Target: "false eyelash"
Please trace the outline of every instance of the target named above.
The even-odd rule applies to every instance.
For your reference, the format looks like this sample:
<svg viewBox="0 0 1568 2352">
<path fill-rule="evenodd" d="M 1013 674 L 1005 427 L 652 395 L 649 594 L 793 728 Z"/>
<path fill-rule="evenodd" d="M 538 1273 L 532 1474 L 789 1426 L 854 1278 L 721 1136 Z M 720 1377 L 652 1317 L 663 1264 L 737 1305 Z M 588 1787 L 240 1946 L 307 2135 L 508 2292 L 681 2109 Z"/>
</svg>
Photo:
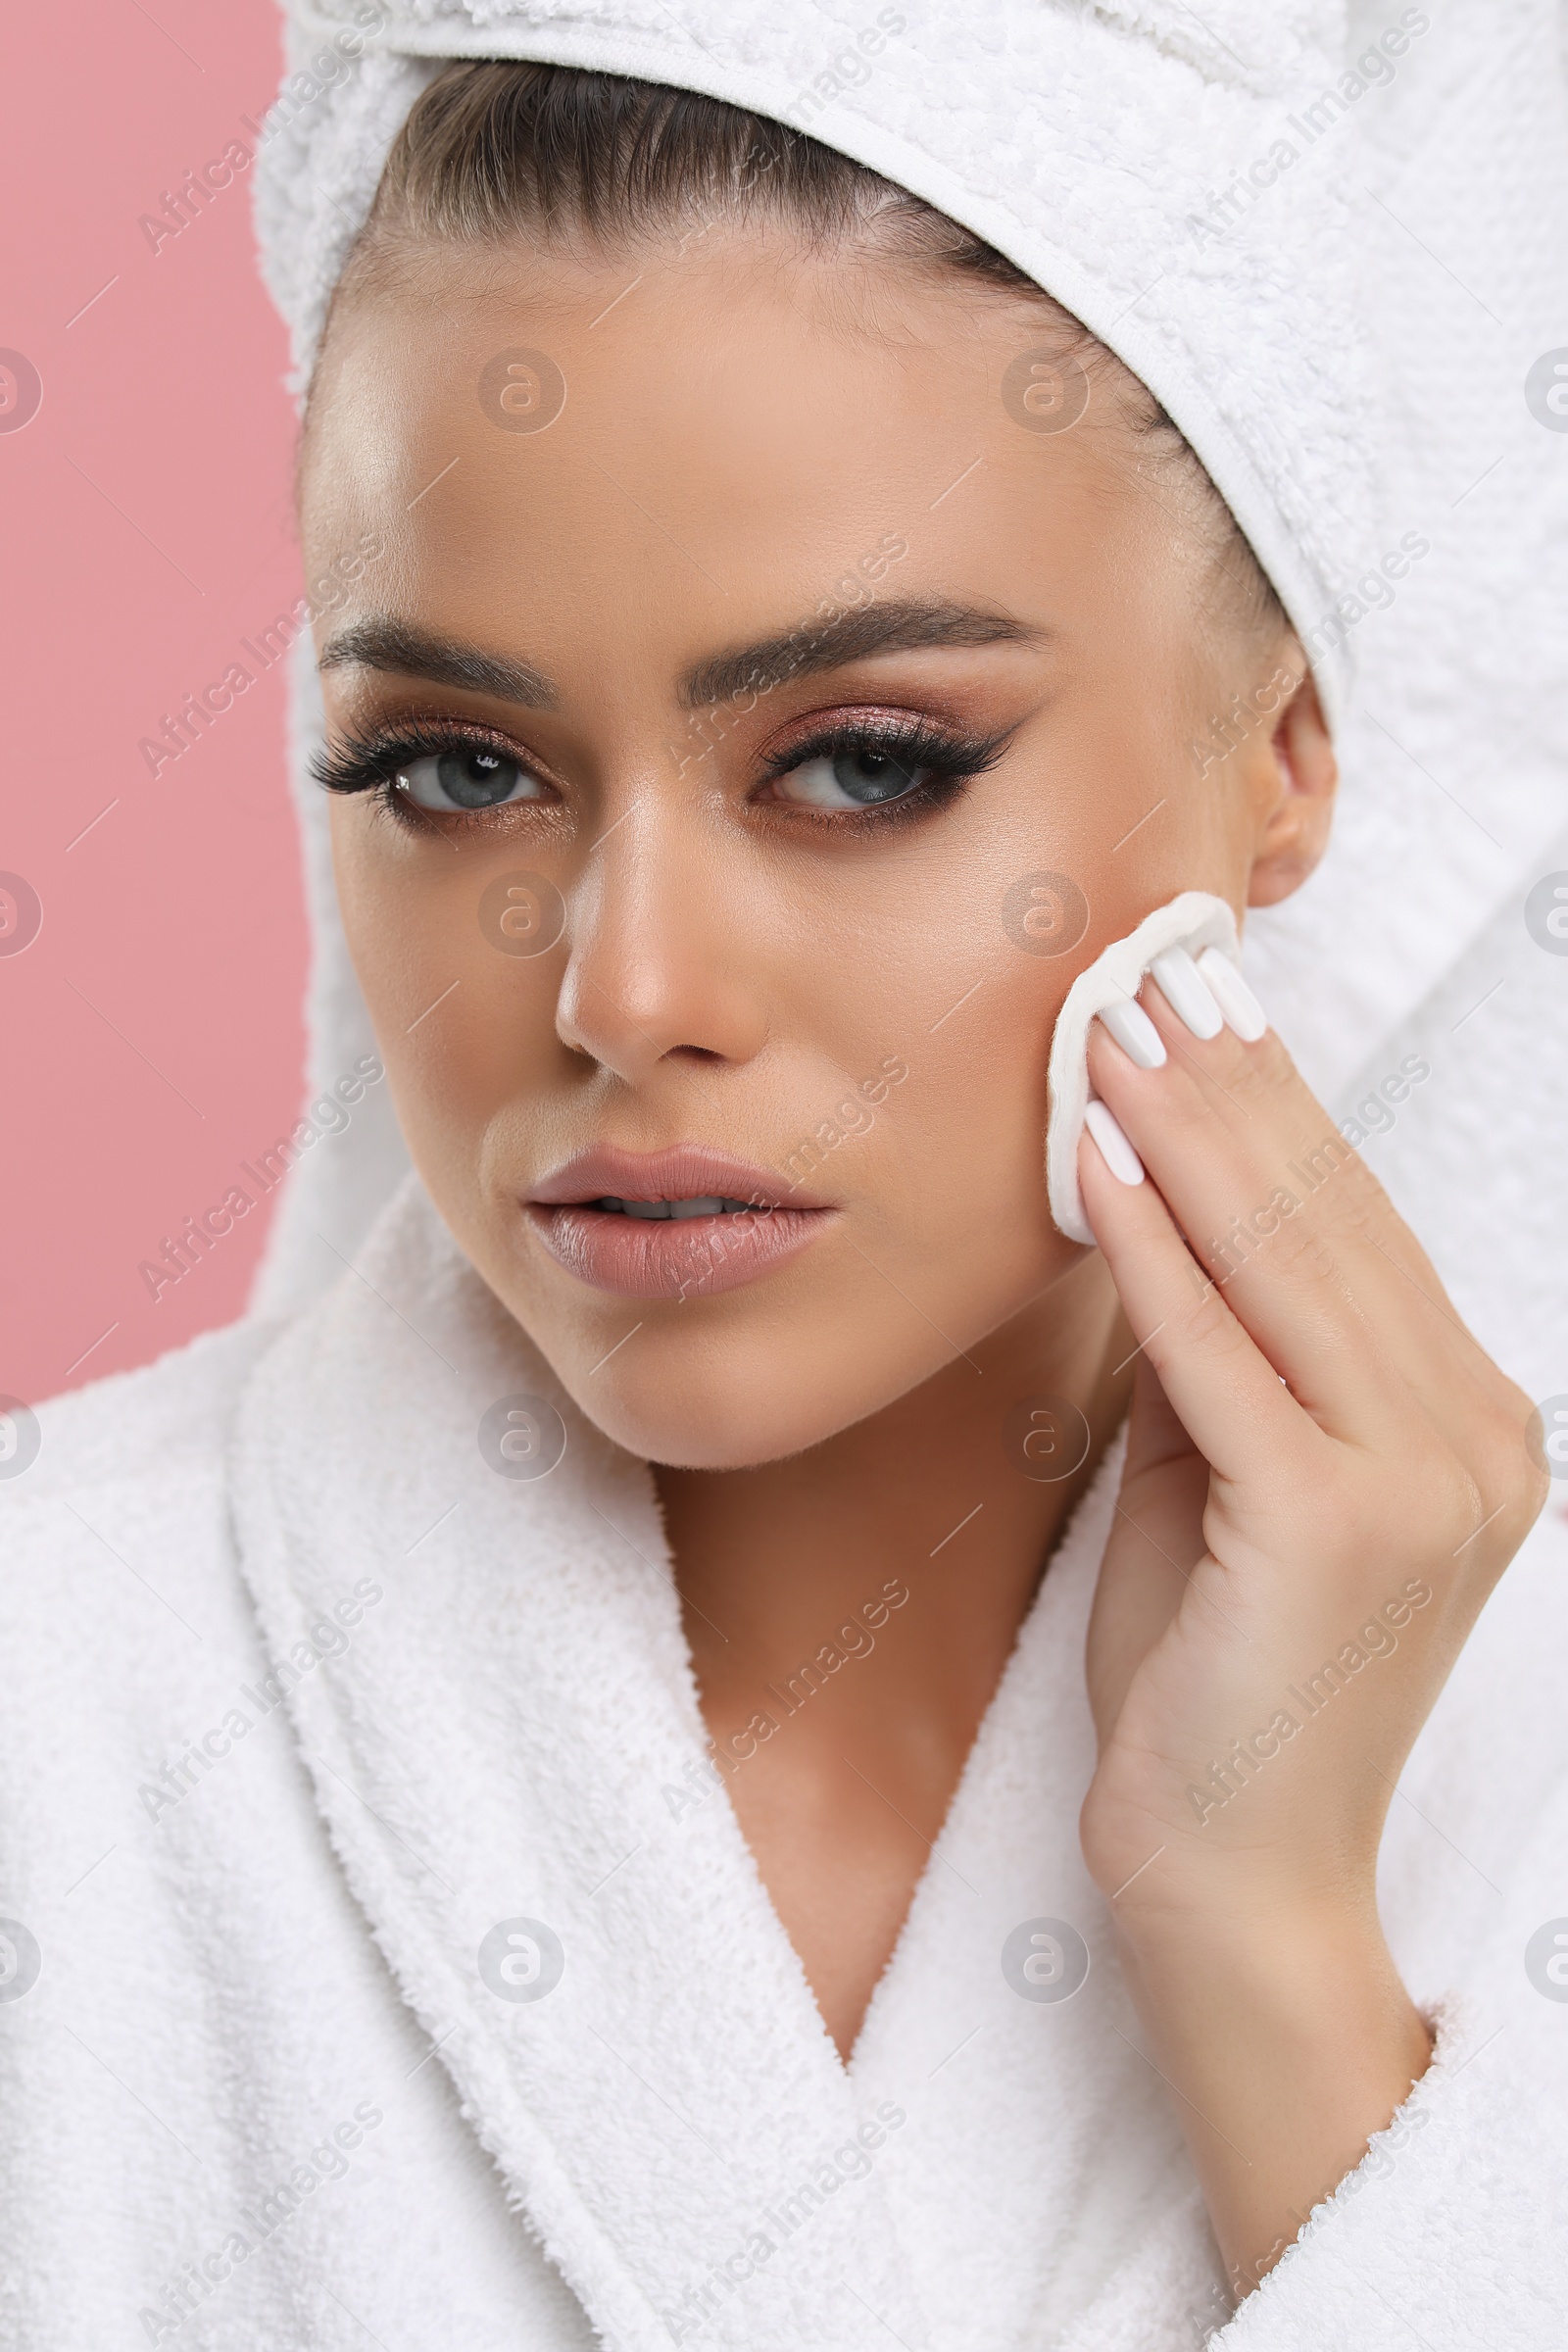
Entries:
<svg viewBox="0 0 1568 2352">
<path fill-rule="evenodd" d="M 1004 751 L 1011 729 L 979 739 L 956 735 L 921 717 L 831 721 L 774 755 L 758 782 L 767 785 L 815 758 L 861 754 L 892 759 L 910 768 L 926 768 L 928 778 L 898 799 L 851 812 L 791 808 L 792 820 L 828 825 L 839 831 L 862 831 L 909 819 L 953 804 L 973 779 L 989 770 Z M 411 827 L 455 820 L 466 826 L 488 822 L 489 810 L 431 812 L 413 805 L 394 785 L 397 773 L 416 760 L 474 744 L 505 750 L 492 730 L 444 719 L 436 721 L 406 721 L 349 735 L 313 753 L 308 766 L 315 781 L 327 791 L 348 796 L 373 792 L 392 818 Z"/>
<path fill-rule="evenodd" d="M 952 805 L 974 779 L 994 766 L 1004 750 L 1012 729 L 979 739 L 956 735 L 921 717 L 852 719 L 826 725 L 774 754 L 760 781 L 772 783 L 814 759 L 858 754 L 893 760 L 909 769 L 928 769 L 929 778 L 899 798 L 854 811 L 794 808 L 791 815 L 854 830 L 910 819 L 935 808 Z"/>
<path fill-rule="evenodd" d="M 315 780 L 329 792 L 346 795 L 373 793 L 379 813 L 408 829 L 440 833 L 447 838 L 488 825 L 495 813 L 487 809 L 441 811 L 422 808 L 397 788 L 395 776 L 416 760 L 476 745 L 512 759 L 515 756 L 494 730 L 446 718 L 427 720 L 408 719 L 345 736 L 341 742 L 314 753 L 308 765 Z"/>
<path fill-rule="evenodd" d="M 445 719 L 437 723 L 413 721 L 346 736 L 340 743 L 328 746 L 313 754 L 308 766 L 315 781 L 329 792 L 349 795 L 392 787 L 396 773 L 416 759 L 440 755 L 469 745 L 500 749 L 494 733 L 482 727 L 468 729 Z"/>
</svg>

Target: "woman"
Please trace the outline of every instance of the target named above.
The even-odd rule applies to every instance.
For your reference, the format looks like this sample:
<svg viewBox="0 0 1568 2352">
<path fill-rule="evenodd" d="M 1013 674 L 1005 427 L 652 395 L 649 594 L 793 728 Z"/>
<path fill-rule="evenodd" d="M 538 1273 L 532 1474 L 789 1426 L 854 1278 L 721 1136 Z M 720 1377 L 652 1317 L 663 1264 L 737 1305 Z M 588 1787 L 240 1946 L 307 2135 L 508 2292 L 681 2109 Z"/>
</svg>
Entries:
<svg viewBox="0 0 1568 2352">
<path fill-rule="evenodd" d="M 309 576 L 347 583 L 316 628 L 338 902 L 378 1054 L 343 1076 L 386 1080 L 416 1171 L 318 1304 L 254 1320 L 54 1409 L 19 1502 L 12 1670 L 23 1691 L 8 1800 L 11 2342 L 872 2345 L 1547 2344 L 1563 2277 L 1547 2243 L 1561 2113 L 1521 2114 L 1525 2091 L 1560 2093 L 1562 1741 L 1546 1719 L 1561 1559 L 1543 1413 L 1469 1332 L 1425 1253 L 1223 954 L 1173 949 L 1094 1025 L 1076 1175 L 1093 1250 L 1047 1203 L 1047 1064 L 1071 981 L 1179 893 L 1268 909 L 1311 876 L 1328 847 L 1349 656 L 1311 601 L 1336 507 L 1245 488 L 1264 442 L 1221 400 L 1173 419 L 1147 381 L 986 236 L 995 207 L 937 208 L 872 169 L 876 138 L 781 130 L 790 48 L 743 73 L 625 31 L 409 15 L 382 57 L 324 50 L 327 112 L 271 159 L 270 245 L 310 360 L 300 489 Z M 352 250 L 279 226 L 328 119 Z M 1404 1102 L 1431 1070 L 1411 1052 L 1376 1100 Z M 90 1738 L 48 1738 L 87 1686 Z M 1134 74 L 1193 75 L 1167 40 Z M 303 1192 L 282 1236 L 303 1265 Z"/>
</svg>

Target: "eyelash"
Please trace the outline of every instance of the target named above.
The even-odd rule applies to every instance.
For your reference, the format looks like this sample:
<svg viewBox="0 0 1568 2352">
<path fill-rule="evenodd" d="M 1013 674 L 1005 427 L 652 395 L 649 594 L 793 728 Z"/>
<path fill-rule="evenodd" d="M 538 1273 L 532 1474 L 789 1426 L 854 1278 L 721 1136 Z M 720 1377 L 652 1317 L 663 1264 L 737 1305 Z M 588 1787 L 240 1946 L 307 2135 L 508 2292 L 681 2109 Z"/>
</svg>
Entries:
<svg viewBox="0 0 1568 2352">
<path fill-rule="evenodd" d="M 767 787 L 812 760 L 859 755 L 892 760 L 908 768 L 928 770 L 927 779 L 899 798 L 858 810 L 828 810 L 774 801 L 805 822 L 858 834 L 913 820 L 955 804 L 973 780 L 993 767 L 1006 746 L 1010 729 L 981 739 L 954 733 L 922 717 L 860 718 L 826 724 L 774 754 L 757 782 Z M 310 770 L 317 783 L 329 792 L 350 796 L 369 792 L 395 820 L 416 829 L 465 830 L 487 823 L 496 810 L 435 811 L 423 809 L 396 788 L 395 775 L 416 760 L 466 747 L 486 748 L 515 757 L 502 738 L 482 726 L 468 727 L 447 720 L 410 722 L 350 735 L 311 756 Z"/>
<path fill-rule="evenodd" d="M 373 792 L 382 810 L 412 829 L 463 830 L 485 821 L 491 810 L 434 812 L 420 808 L 396 788 L 395 775 L 416 760 L 466 748 L 491 749 L 512 757 L 501 738 L 483 727 L 466 728 L 450 720 L 409 722 L 353 733 L 314 754 L 308 765 L 316 782 L 329 792 L 346 796 Z"/>
<path fill-rule="evenodd" d="M 909 769 L 927 769 L 927 779 L 897 799 L 857 811 L 830 811 L 795 804 L 792 814 L 808 822 L 858 834 L 910 821 L 956 804 L 973 780 L 993 766 L 1003 754 L 1010 729 L 982 739 L 956 734 L 919 716 L 876 719 L 865 717 L 827 723 L 777 752 L 765 766 L 760 784 L 768 785 L 816 759 L 860 755 L 892 760 Z"/>
</svg>

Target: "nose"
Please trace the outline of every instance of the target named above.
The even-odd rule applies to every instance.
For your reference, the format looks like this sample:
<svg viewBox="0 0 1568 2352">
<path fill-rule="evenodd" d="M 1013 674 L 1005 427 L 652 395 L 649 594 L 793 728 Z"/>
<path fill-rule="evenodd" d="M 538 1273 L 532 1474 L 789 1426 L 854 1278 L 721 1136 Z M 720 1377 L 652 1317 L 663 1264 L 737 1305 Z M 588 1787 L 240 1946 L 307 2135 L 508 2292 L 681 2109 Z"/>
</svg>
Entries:
<svg viewBox="0 0 1568 2352">
<path fill-rule="evenodd" d="M 564 1043 L 631 1084 L 643 1079 L 661 1062 L 674 1058 L 742 1065 L 760 1052 L 769 1033 L 756 924 L 748 919 L 748 892 L 723 869 L 722 854 L 690 817 L 652 791 L 644 791 L 592 848 L 566 903 L 569 953 L 557 1004 L 557 1032 Z"/>
</svg>

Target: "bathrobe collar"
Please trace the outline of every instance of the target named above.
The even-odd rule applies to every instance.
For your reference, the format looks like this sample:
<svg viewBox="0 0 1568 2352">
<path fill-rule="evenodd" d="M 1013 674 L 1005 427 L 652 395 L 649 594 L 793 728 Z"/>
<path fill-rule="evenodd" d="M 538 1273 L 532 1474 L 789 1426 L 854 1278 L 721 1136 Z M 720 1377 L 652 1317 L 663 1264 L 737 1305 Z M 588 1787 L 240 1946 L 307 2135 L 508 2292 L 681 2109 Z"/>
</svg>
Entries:
<svg viewBox="0 0 1568 2352">
<path fill-rule="evenodd" d="M 869 2087 L 844 2069 L 711 1766 L 651 1474 L 588 1424 L 450 1240 L 416 1181 L 393 1201 L 354 1270 L 305 1318 L 287 1328 L 252 1377 L 236 1426 L 231 1487 L 241 1559 L 333 1846 L 383 1954 L 507 2186 L 610 2346 L 645 2352 L 680 2341 L 740 2348 L 926 2345 L 928 2300 L 895 2217 L 898 2169 L 856 2149 L 892 2146 L 882 2089 L 902 2080 L 885 2047 Z M 875 2058 L 905 1954 L 900 1945 L 861 2037 Z M 940 1846 L 914 1902 L 906 1942 L 943 1902 Z"/>
</svg>

